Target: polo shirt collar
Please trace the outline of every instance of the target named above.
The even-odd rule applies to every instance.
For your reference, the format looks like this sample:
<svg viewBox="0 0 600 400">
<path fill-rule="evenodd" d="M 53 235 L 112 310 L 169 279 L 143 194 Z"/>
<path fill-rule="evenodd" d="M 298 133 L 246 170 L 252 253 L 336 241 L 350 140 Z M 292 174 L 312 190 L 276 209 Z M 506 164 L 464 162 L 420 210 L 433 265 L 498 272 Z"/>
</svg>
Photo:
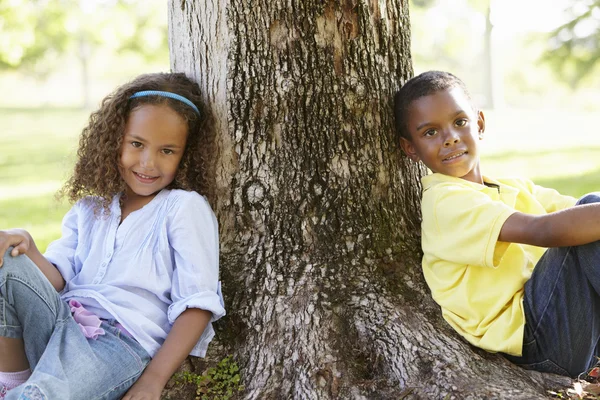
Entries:
<svg viewBox="0 0 600 400">
<path fill-rule="evenodd" d="M 461 185 L 468 186 L 472 187 L 478 191 L 487 186 L 472 182 L 461 178 L 454 177 L 439 173 L 433 173 L 422 177 L 422 185 L 424 191 L 430 189 L 431 187 L 441 183 L 456 183 Z M 483 176 L 484 182 L 491 183 L 495 185 L 502 185 L 495 180 L 485 176 Z"/>
<path fill-rule="evenodd" d="M 421 182 L 422 180 L 423 192 L 438 184 L 445 183 L 451 183 L 463 186 L 470 187 L 475 190 L 487 193 L 491 198 L 501 200 L 505 203 L 514 206 L 519 190 L 515 188 L 502 183 L 495 179 L 483 175 L 484 182 L 492 185 L 490 188 L 490 186 L 472 182 L 464 179 L 450 176 L 438 173 L 433 173 L 422 177 Z"/>
</svg>

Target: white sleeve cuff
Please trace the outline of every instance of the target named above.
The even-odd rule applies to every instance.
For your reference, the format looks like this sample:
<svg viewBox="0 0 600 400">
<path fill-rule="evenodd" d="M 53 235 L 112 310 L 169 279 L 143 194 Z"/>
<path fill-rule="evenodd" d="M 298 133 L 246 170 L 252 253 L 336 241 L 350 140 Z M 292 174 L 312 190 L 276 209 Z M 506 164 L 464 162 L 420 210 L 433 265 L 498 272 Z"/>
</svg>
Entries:
<svg viewBox="0 0 600 400">
<path fill-rule="evenodd" d="M 226 314 L 224 307 L 224 303 L 221 291 L 221 285 L 219 281 L 217 288 L 217 292 L 205 291 L 196 294 L 171 304 L 168 309 L 168 317 L 169 323 L 173 324 L 175 320 L 179 317 L 179 315 L 189 308 L 196 308 L 208 311 L 212 313 L 211 322 L 218 320 Z"/>
<path fill-rule="evenodd" d="M 60 246 L 54 246 L 54 247 L 46 251 L 43 255 L 47 260 L 55 266 L 64 279 L 65 283 L 67 283 L 75 277 L 75 273 L 71 264 L 71 259 L 66 255 L 73 251 L 69 248 L 66 248 L 61 251 L 61 248 L 56 248 Z"/>
</svg>

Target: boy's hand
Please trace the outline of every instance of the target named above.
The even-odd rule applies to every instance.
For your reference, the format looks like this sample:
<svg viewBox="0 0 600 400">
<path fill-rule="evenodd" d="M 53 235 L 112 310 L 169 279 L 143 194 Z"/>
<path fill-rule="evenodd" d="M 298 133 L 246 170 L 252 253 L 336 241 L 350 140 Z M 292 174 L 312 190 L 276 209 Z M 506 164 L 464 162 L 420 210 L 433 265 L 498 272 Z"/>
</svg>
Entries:
<svg viewBox="0 0 600 400">
<path fill-rule="evenodd" d="M 3 258 L 5 253 L 9 247 L 14 246 L 11 252 L 11 256 L 15 257 L 21 254 L 25 254 L 30 249 L 32 241 L 31 235 L 26 231 L 22 229 L 12 229 L 8 230 L 0 231 L 0 268 L 3 264 Z"/>
</svg>

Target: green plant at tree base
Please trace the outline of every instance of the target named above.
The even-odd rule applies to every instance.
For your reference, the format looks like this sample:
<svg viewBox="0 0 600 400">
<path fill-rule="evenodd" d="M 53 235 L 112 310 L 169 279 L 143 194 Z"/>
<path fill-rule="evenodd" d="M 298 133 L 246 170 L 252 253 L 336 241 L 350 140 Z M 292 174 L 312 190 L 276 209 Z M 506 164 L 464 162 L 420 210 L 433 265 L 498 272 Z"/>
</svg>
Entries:
<svg viewBox="0 0 600 400">
<path fill-rule="evenodd" d="M 190 372 L 182 372 L 177 374 L 175 378 L 178 383 L 190 383 L 196 385 L 196 400 L 227 400 L 232 399 L 235 394 L 244 390 L 244 386 L 240 384 L 240 380 L 239 367 L 230 355 L 223 359 L 214 367 L 209 368 L 200 375 Z"/>
</svg>

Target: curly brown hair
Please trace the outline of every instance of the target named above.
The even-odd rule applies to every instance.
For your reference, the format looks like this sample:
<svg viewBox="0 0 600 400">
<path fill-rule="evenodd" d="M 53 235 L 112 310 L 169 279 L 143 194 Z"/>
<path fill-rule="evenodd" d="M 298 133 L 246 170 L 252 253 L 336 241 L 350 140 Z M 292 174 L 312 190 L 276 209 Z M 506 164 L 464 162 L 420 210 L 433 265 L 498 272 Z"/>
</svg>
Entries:
<svg viewBox="0 0 600 400">
<path fill-rule="evenodd" d="M 185 150 L 175 178 L 167 188 L 176 189 L 193 190 L 205 196 L 212 202 L 214 194 L 214 163 L 215 135 L 212 118 L 208 108 L 203 102 L 200 87 L 183 73 L 155 73 L 141 75 L 130 82 L 121 86 L 103 100 L 99 109 L 91 114 L 88 124 L 82 131 L 77 152 L 77 161 L 72 175 L 62 188 L 60 195 L 67 197 L 73 203 L 87 196 L 94 196 L 97 212 L 101 209 L 107 210 L 115 195 L 125 191 L 126 185 L 119 172 L 120 150 L 128 117 L 132 111 L 146 104 L 166 105 L 179 114 L 188 124 L 188 134 Z M 190 100 L 200 111 L 200 115 L 191 107 L 181 101 L 161 96 L 147 96 L 129 99 L 134 93 L 147 90 L 167 91 L 178 94 Z"/>
</svg>

